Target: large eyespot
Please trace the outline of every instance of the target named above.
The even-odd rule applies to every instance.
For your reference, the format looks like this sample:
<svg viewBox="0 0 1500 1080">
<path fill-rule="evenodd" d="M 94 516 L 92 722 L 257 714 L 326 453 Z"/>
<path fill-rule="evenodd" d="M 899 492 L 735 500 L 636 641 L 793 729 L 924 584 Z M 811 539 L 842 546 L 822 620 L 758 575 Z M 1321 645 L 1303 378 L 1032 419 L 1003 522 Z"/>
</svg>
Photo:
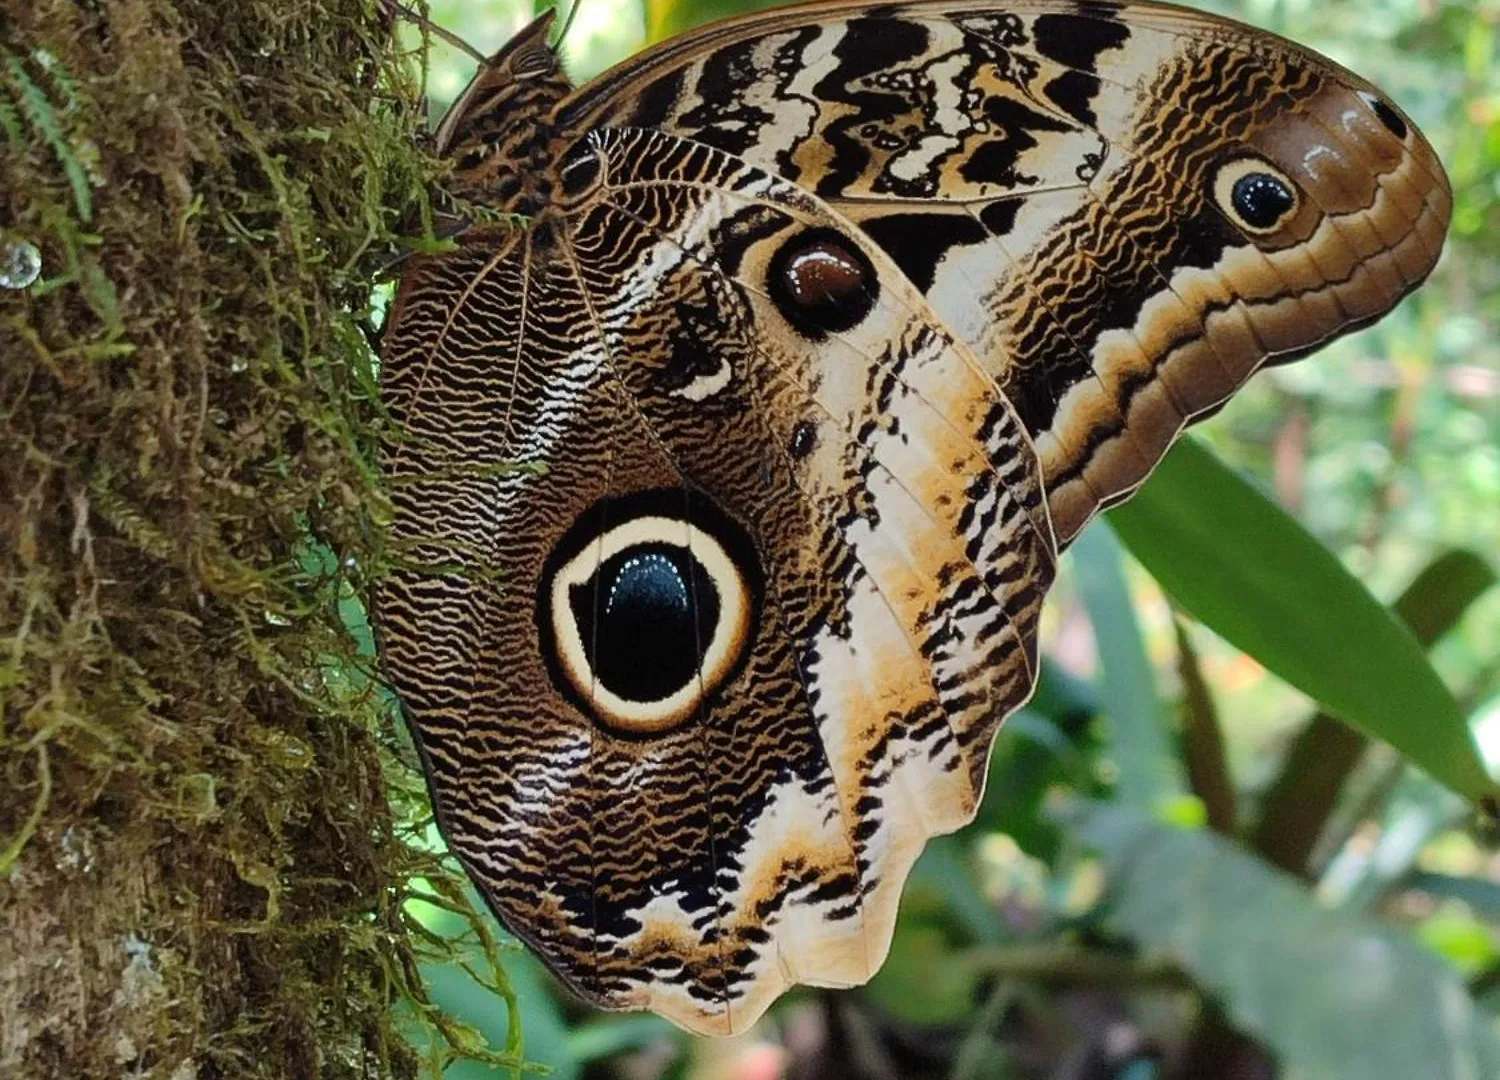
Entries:
<svg viewBox="0 0 1500 1080">
<path fill-rule="evenodd" d="M 1231 162 L 1220 168 L 1214 182 L 1214 196 L 1219 206 L 1233 222 L 1251 234 L 1262 235 L 1272 232 L 1297 212 L 1299 201 L 1296 187 L 1288 177 L 1278 169 L 1262 159 L 1243 158 Z"/>
<path fill-rule="evenodd" d="M 761 593 L 761 576 L 754 548 L 743 529 L 712 507 L 703 496 L 680 489 L 660 489 L 600 501 L 584 513 L 553 550 L 538 591 L 538 622 L 542 651 L 557 685 L 574 703 L 605 726 L 622 734 L 645 735 L 671 730 L 694 717 L 702 704 L 738 670 L 753 640 Z"/>
<path fill-rule="evenodd" d="M 1367 91 L 1360 91 L 1359 96 L 1369 107 L 1376 117 L 1396 138 L 1405 141 L 1409 131 L 1407 123 L 1387 101 L 1375 94 Z"/>
<path fill-rule="evenodd" d="M 775 252 L 768 269 L 768 291 L 777 308 L 793 327 L 809 339 L 821 341 L 831 334 L 849 330 L 865 319 L 879 298 L 879 283 L 873 265 L 856 242 L 829 228 L 814 228 L 796 232 Z"/>
</svg>

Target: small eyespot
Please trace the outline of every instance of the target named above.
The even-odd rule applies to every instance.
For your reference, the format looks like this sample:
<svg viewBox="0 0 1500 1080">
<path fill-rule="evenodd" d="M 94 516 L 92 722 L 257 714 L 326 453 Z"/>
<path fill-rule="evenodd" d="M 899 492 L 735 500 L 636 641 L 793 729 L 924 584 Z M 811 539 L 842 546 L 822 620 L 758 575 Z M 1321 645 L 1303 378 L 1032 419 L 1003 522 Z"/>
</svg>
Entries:
<svg viewBox="0 0 1500 1080">
<path fill-rule="evenodd" d="M 1214 183 L 1214 197 L 1220 208 L 1231 220 L 1249 233 L 1262 235 L 1272 232 L 1297 211 L 1299 204 L 1297 189 L 1290 179 L 1277 168 L 1260 159 L 1243 158 L 1231 162 L 1220 168 Z"/>
<path fill-rule="evenodd" d="M 803 420 L 794 427 L 790 439 L 789 452 L 794 460 L 804 459 L 814 448 L 816 444 L 816 426 L 811 421 Z"/>
<path fill-rule="evenodd" d="M 872 263 L 856 242 L 829 228 L 813 228 L 793 234 L 772 257 L 768 271 L 768 290 L 779 311 L 799 333 L 814 341 L 824 340 L 829 334 L 844 332 L 859 324 L 875 306 L 879 295 L 879 283 Z"/>
<path fill-rule="evenodd" d="M 684 490 L 663 489 L 600 502 L 583 515 L 555 549 L 538 594 L 538 620 L 543 654 L 561 691 L 603 725 L 621 734 L 646 735 L 670 730 L 688 721 L 739 666 L 751 643 L 760 593 L 759 571 L 752 544 L 739 527 Z"/>
<path fill-rule="evenodd" d="M 574 147 L 565 155 L 559 170 L 559 182 L 562 194 L 571 201 L 581 198 L 600 184 L 605 173 L 603 157 L 596 148 L 586 142 Z"/>
<path fill-rule="evenodd" d="M 1379 120 L 1396 138 L 1405 141 L 1410 131 L 1406 122 L 1387 101 L 1375 94 L 1368 92 L 1360 92 L 1360 96 Z"/>
</svg>

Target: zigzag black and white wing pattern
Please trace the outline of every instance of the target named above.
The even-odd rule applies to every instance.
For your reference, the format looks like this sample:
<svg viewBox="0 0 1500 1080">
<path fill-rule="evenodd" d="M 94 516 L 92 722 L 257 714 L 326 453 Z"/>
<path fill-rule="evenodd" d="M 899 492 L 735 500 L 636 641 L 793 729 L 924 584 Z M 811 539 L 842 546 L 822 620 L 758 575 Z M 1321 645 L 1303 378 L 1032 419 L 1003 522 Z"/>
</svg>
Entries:
<svg viewBox="0 0 1500 1080">
<path fill-rule="evenodd" d="M 883 247 L 1002 386 L 1036 441 L 1058 541 L 1065 545 L 1097 511 L 1133 493 L 1186 424 L 1214 410 L 1263 363 L 1288 361 L 1379 317 L 1425 278 L 1439 255 L 1452 205 L 1443 167 L 1419 132 L 1378 89 L 1322 57 L 1273 36 L 1205 14 L 1164 5 L 1016 1 L 791 7 L 665 43 L 582 89 L 564 109 L 568 122 L 658 127 L 727 150 L 818 193 Z"/>
<path fill-rule="evenodd" d="M 1214 408 L 1262 362 L 1287 359 L 1384 312 L 1431 269 L 1447 222 L 1449 190 L 1431 150 L 1395 107 L 1357 78 L 1285 42 L 1209 17 L 1156 6 L 1021 2 L 1000 8 L 964 3 L 820 4 L 733 21 L 664 44 L 576 91 L 559 69 L 544 16 L 487 63 L 438 132 L 457 208 L 476 205 L 451 252 L 414 258 L 404 271 L 381 351 L 396 565 L 374 596 L 383 662 L 421 748 L 441 828 L 497 914 L 582 996 L 607 1009 L 647 1008 L 700 1033 L 740 1033 L 792 984 L 851 986 L 872 976 L 889 948 L 901 887 L 925 841 L 974 817 L 996 728 L 1032 692 L 1038 614 L 1059 552 L 1094 512 L 1138 486 L 1185 422 Z"/>
</svg>

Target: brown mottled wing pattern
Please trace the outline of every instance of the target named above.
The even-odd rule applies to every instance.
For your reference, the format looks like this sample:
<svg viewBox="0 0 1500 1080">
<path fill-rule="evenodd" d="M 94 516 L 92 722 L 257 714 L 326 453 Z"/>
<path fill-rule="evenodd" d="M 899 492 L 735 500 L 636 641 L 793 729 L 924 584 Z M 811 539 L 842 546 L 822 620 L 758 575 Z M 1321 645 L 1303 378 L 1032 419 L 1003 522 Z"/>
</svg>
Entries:
<svg viewBox="0 0 1500 1080">
<path fill-rule="evenodd" d="M 1287 41 L 1202 13 L 1157 5 L 1020 1 L 1013 3 L 812 4 L 723 23 L 657 47 L 583 87 L 561 109 L 566 123 L 655 127 L 724 149 L 819 194 L 884 248 L 1003 388 L 1035 441 L 1059 544 L 1069 542 L 1098 509 L 1123 499 L 1140 484 L 1186 423 L 1217 408 L 1261 363 L 1289 360 L 1381 315 L 1426 276 L 1438 257 L 1452 202 L 1444 172 L 1425 140 L 1372 85 Z"/>
<path fill-rule="evenodd" d="M 375 595 L 383 661 L 424 753 L 441 827 L 495 909 L 578 993 L 607 1008 L 650 1008 L 697 1032 L 741 1032 L 789 985 L 860 983 L 888 949 L 901 885 L 924 841 L 973 818 L 996 726 L 1031 693 L 1037 616 L 1058 552 L 1096 512 L 1139 485 L 1186 422 L 1215 408 L 1263 362 L 1286 360 L 1385 312 L 1434 265 L 1450 208 L 1448 184 L 1424 139 L 1373 87 L 1293 45 L 1212 17 L 1152 5 L 1021 1 L 1001 7 L 973 3 L 825 4 L 766 13 L 669 41 L 576 92 L 558 69 L 541 19 L 492 59 L 440 132 L 453 196 L 517 218 L 471 223 L 454 252 L 414 259 L 404 274 L 382 352 L 397 566 Z"/>
<path fill-rule="evenodd" d="M 414 720 L 446 835 L 500 913 L 584 996 L 609 1008 L 650 1008 L 699 1033 L 743 1031 L 789 985 L 862 983 L 885 957 L 905 876 L 926 839 L 973 817 L 996 725 L 1029 695 L 1036 665 L 1036 618 L 1054 569 L 1039 472 L 1029 439 L 999 388 L 877 246 L 817 197 L 715 149 L 651 131 L 602 129 L 586 137 L 562 162 L 560 203 L 525 231 L 471 230 L 453 252 L 407 271 L 385 357 L 385 396 L 400 436 L 386 451 L 405 566 L 388 577 L 378 598 L 387 671 Z M 650 601 L 664 613 L 660 634 L 686 634 L 688 666 L 674 675 L 640 642 L 609 637 Z M 665 617 L 682 609 L 697 617 L 686 630 Z"/>
</svg>

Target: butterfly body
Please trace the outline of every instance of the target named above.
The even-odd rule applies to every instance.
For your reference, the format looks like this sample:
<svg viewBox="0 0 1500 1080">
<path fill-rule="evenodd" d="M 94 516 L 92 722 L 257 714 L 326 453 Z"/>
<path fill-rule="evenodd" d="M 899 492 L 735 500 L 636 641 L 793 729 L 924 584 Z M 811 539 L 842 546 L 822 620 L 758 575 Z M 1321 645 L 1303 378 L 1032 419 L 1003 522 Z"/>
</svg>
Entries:
<svg viewBox="0 0 1500 1080">
<path fill-rule="evenodd" d="M 651 1008 L 698 1032 L 742 1031 L 789 985 L 861 983 L 884 959 L 904 878 L 926 839 L 969 821 L 982 798 L 990 741 L 1036 678 L 1036 621 L 1060 551 L 1091 515 L 1139 485 L 1185 422 L 1215 408 L 1262 362 L 1289 358 L 1388 309 L 1435 261 L 1448 211 L 1447 183 L 1422 138 L 1364 83 L 1292 46 L 1210 17 L 1151 5 L 927 3 L 879 6 L 833 3 L 769 12 L 670 41 L 575 91 L 534 23 L 484 68 L 438 132 L 459 200 L 525 220 L 474 216 L 450 253 L 417 259 L 404 274 L 383 347 L 383 392 L 393 423 L 385 453 L 403 562 L 376 595 L 384 663 L 419 737 L 443 831 L 501 917 L 582 995 L 608 1008 Z"/>
</svg>

